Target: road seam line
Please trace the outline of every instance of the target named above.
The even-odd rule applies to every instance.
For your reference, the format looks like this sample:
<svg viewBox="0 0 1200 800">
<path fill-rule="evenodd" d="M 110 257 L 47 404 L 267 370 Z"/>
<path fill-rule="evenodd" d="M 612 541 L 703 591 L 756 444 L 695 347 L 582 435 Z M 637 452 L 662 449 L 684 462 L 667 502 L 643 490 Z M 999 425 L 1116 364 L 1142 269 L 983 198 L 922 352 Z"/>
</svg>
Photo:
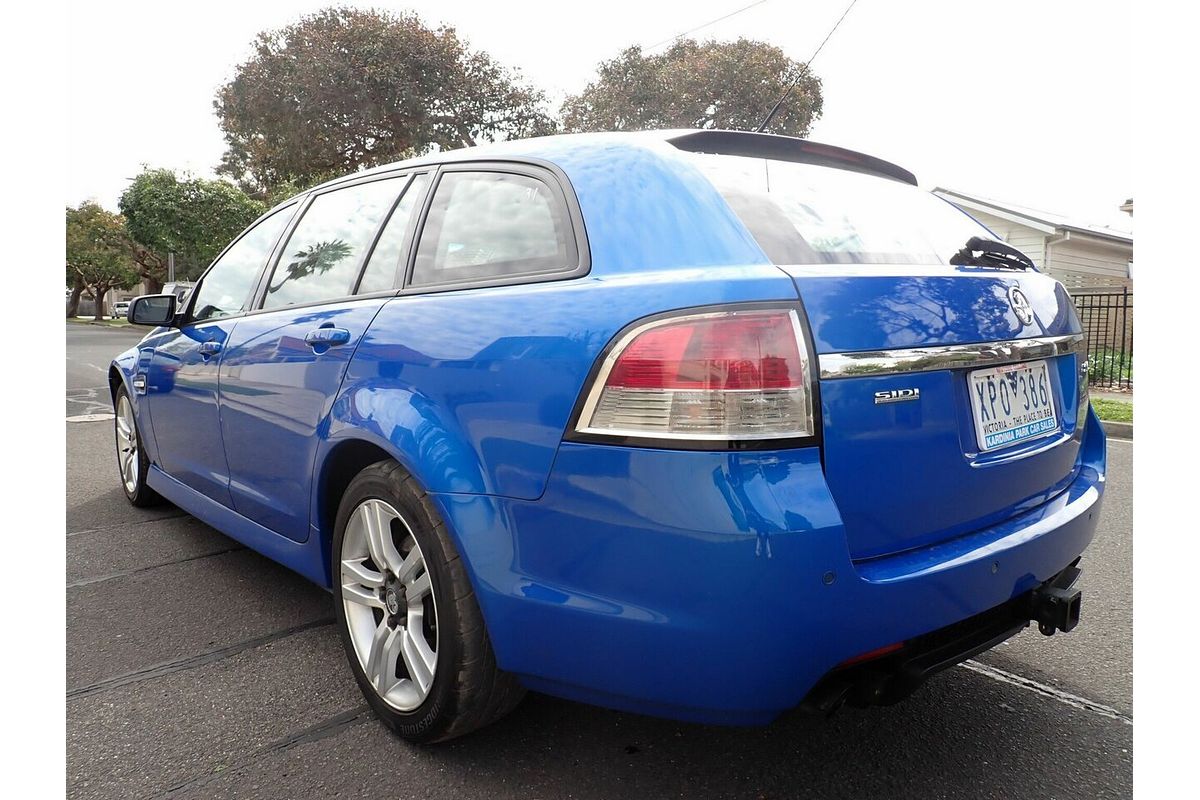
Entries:
<svg viewBox="0 0 1200 800">
<path fill-rule="evenodd" d="M 968 660 L 958 666 L 998 681 L 1026 689 L 1072 707 L 1123 722 L 1132 727 L 1133 721 L 1131 717 L 1111 707 L 1064 691 L 1028 678 L 973 660 Z"/>
<path fill-rule="evenodd" d="M 322 618 L 297 625 L 227 646 L 186 657 L 149 666 L 130 672 L 104 679 L 95 683 L 67 690 L 66 697 L 70 701 L 113 689 L 213 663 L 249 650 L 313 629 L 329 625 L 335 621 L 331 618 Z"/>
<path fill-rule="evenodd" d="M 67 532 L 65 536 L 70 537 L 84 534 L 102 532 L 111 530 L 139 525 L 145 525 L 163 521 L 184 518 L 190 516 L 186 513 L 180 513 L 178 514 L 165 516 L 144 520 L 138 520 L 129 522 L 117 523 L 110 525 L 93 528 Z"/>
<path fill-rule="evenodd" d="M 168 566 L 187 563 L 192 561 L 224 555 L 230 553 L 246 550 L 245 546 L 236 546 L 213 552 L 195 555 L 187 558 L 145 566 L 122 572 L 112 573 L 92 578 L 83 579 L 65 584 L 67 589 L 82 587 L 118 578 L 126 577 Z"/>
<path fill-rule="evenodd" d="M 287 735 L 257 750 L 246 758 L 222 769 L 218 772 L 202 775 L 175 785 L 160 793 L 151 796 L 146 800 L 164 800 L 186 790 L 198 788 L 219 778 L 239 772 L 266 757 L 287 751 L 295 747 L 340 734 L 344 730 L 374 718 L 374 714 L 368 706 L 363 705 L 335 715 L 313 726 Z"/>
</svg>

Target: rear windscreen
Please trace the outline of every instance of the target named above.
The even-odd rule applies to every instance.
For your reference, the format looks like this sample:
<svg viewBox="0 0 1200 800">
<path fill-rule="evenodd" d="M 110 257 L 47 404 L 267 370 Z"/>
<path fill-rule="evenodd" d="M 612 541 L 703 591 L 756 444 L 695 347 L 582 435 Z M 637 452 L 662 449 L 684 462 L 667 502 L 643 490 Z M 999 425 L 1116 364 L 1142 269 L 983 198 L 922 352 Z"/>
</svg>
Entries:
<svg viewBox="0 0 1200 800">
<path fill-rule="evenodd" d="M 685 156 L 705 174 L 744 223 L 768 257 L 776 264 L 945 264 L 973 236 L 991 237 L 987 230 L 950 203 L 914 186 L 879 177 L 823 166 L 751 157 L 690 153 Z"/>
</svg>

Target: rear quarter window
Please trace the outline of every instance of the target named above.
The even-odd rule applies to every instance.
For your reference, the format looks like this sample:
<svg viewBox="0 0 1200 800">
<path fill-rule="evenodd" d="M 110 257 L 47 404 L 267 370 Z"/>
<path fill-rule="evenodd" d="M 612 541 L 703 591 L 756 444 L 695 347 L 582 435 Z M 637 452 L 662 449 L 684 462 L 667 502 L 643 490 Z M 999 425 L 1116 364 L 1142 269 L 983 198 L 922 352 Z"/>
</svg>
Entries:
<svg viewBox="0 0 1200 800">
<path fill-rule="evenodd" d="M 417 286 L 467 282 L 483 282 L 523 276 L 536 276 L 575 270 L 579 265 L 579 255 L 569 214 L 560 192 L 545 181 L 531 175 L 494 171 L 447 171 L 438 179 L 417 248 L 411 284 Z"/>
</svg>

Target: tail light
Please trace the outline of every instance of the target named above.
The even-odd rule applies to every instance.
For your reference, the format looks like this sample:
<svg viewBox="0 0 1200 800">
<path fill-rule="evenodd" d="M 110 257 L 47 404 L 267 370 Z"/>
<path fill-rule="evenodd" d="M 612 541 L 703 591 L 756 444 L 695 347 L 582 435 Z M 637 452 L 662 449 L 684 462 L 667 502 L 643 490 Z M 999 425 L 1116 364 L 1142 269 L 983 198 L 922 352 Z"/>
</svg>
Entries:
<svg viewBox="0 0 1200 800">
<path fill-rule="evenodd" d="M 576 431 L 583 434 L 693 440 L 747 440 L 804 437 L 814 435 L 810 358 L 796 310 L 758 308 L 677 315 L 641 324 L 624 334 L 605 358 L 581 410 Z"/>
</svg>

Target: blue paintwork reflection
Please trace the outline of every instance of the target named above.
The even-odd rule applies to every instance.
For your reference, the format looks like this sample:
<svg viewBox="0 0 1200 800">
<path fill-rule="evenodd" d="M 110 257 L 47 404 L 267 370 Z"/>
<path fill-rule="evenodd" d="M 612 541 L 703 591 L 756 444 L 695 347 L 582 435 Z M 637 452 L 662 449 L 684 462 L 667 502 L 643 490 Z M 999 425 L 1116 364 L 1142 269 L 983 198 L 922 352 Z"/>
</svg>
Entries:
<svg viewBox="0 0 1200 800">
<path fill-rule="evenodd" d="M 1081 331 L 1070 300 L 1059 283 L 1048 276 L 1023 272 L 980 275 L 965 272 L 950 276 L 855 276 L 817 275 L 811 268 L 791 267 L 808 313 L 818 353 L 824 353 L 916 347 L 931 344 L 971 343 L 1066 334 Z M 1007 296 L 1008 288 L 1018 284 L 1028 297 L 1035 313 L 1032 325 L 1023 326 L 1013 312 Z"/>
<path fill-rule="evenodd" d="M 1042 503 L 989 529 L 980 530 L 945 543 L 912 551 L 892 558 L 869 561 L 858 566 L 863 579 L 882 584 L 916 580 L 960 567 L 971 562 L 985 561 L 994 556 L 1002 556 L 1007 562 L 1013 549 L 1037 542 L 1042 537 L 1052 533 L 1068 519 L 1076 522 L 1086 512 L 1090 522 L 1097 516 L 1105 484 L 1106 464 L 1106 437 L 1094 412 L 1089 410 L 1086 423 L 1087 435 L 1072 480 L 1058 493 L 1053 501 Z M 1022 592 L 1034 586 L 1037 576 L 1032 573 L 1015 587 Z"/>
<path fill-rule="evenodd" d="M 795 302 L 795 288 L 776 267 L 751 265 L 734 268 L 666 271 L 606 280 L 591 278 L 529 286 L 400 297 L 385 304 L 356 354 L 331 421 L 331 437 L 362 436 L 389 446 L 430 491 L 497 494 L 531 499 L 540 496 L 574 404 L 594 361 L 610 339 L 631 320 L 671 306 L 686 306 L 766 299 Z"/>
<path fill-rule="evenodd" d="M 201 353 L 200 345 L 211 342 L 224 345 L 237 323 L 233 320 L 192 325 L 167 331 L 154 337 L 152 358 L 146 371 L 147 385 L 145 404 L 151 407 L 158 424 L 152 426 L 161 467 L 183 484 L 224 505 L 232 504 L 228 486 L 229 474 L 221 436 L 218 400 L 218 368 L 221 355 L 208 356 Z"/>
<path fill-rule="evenodd" d="M 1073 473 L 1080 443 L 1075 434 L 1077 392 L 1073 377 L 1064 392 L 1060 377 L 1074 373 L 1074 354 L 1052 360 L 1052 391 L 1061 428 L 1057 434 L 984 455 L 979 455 L 965 370 L 825 381 L 820 389 L 826 448 L 825 473 L 845 521 L 848 544 L 854 558 L 869 558 L 926 545 L 998 522 L 1061 491 Z M 920 389 L 920 401 L 875 406 L 874 392 L 901 388 Z"/>
<path fill-rule="evenodd" d="M 220 366 L 222 434 L 229 470 L 233 509 L 266 528 L 294 540 L 305 540 L 309 534 L 310 495 L 316 453 L 329 418 L 329 413 L 353 352 L 384 300 L 377 299 L 294 310 L 287 309 L 243 318 L 227 342 Z M 349 340 L 340 346 L 310 345 L 304 337 L 324 327 L 349 331 Z"/>
</svg>

